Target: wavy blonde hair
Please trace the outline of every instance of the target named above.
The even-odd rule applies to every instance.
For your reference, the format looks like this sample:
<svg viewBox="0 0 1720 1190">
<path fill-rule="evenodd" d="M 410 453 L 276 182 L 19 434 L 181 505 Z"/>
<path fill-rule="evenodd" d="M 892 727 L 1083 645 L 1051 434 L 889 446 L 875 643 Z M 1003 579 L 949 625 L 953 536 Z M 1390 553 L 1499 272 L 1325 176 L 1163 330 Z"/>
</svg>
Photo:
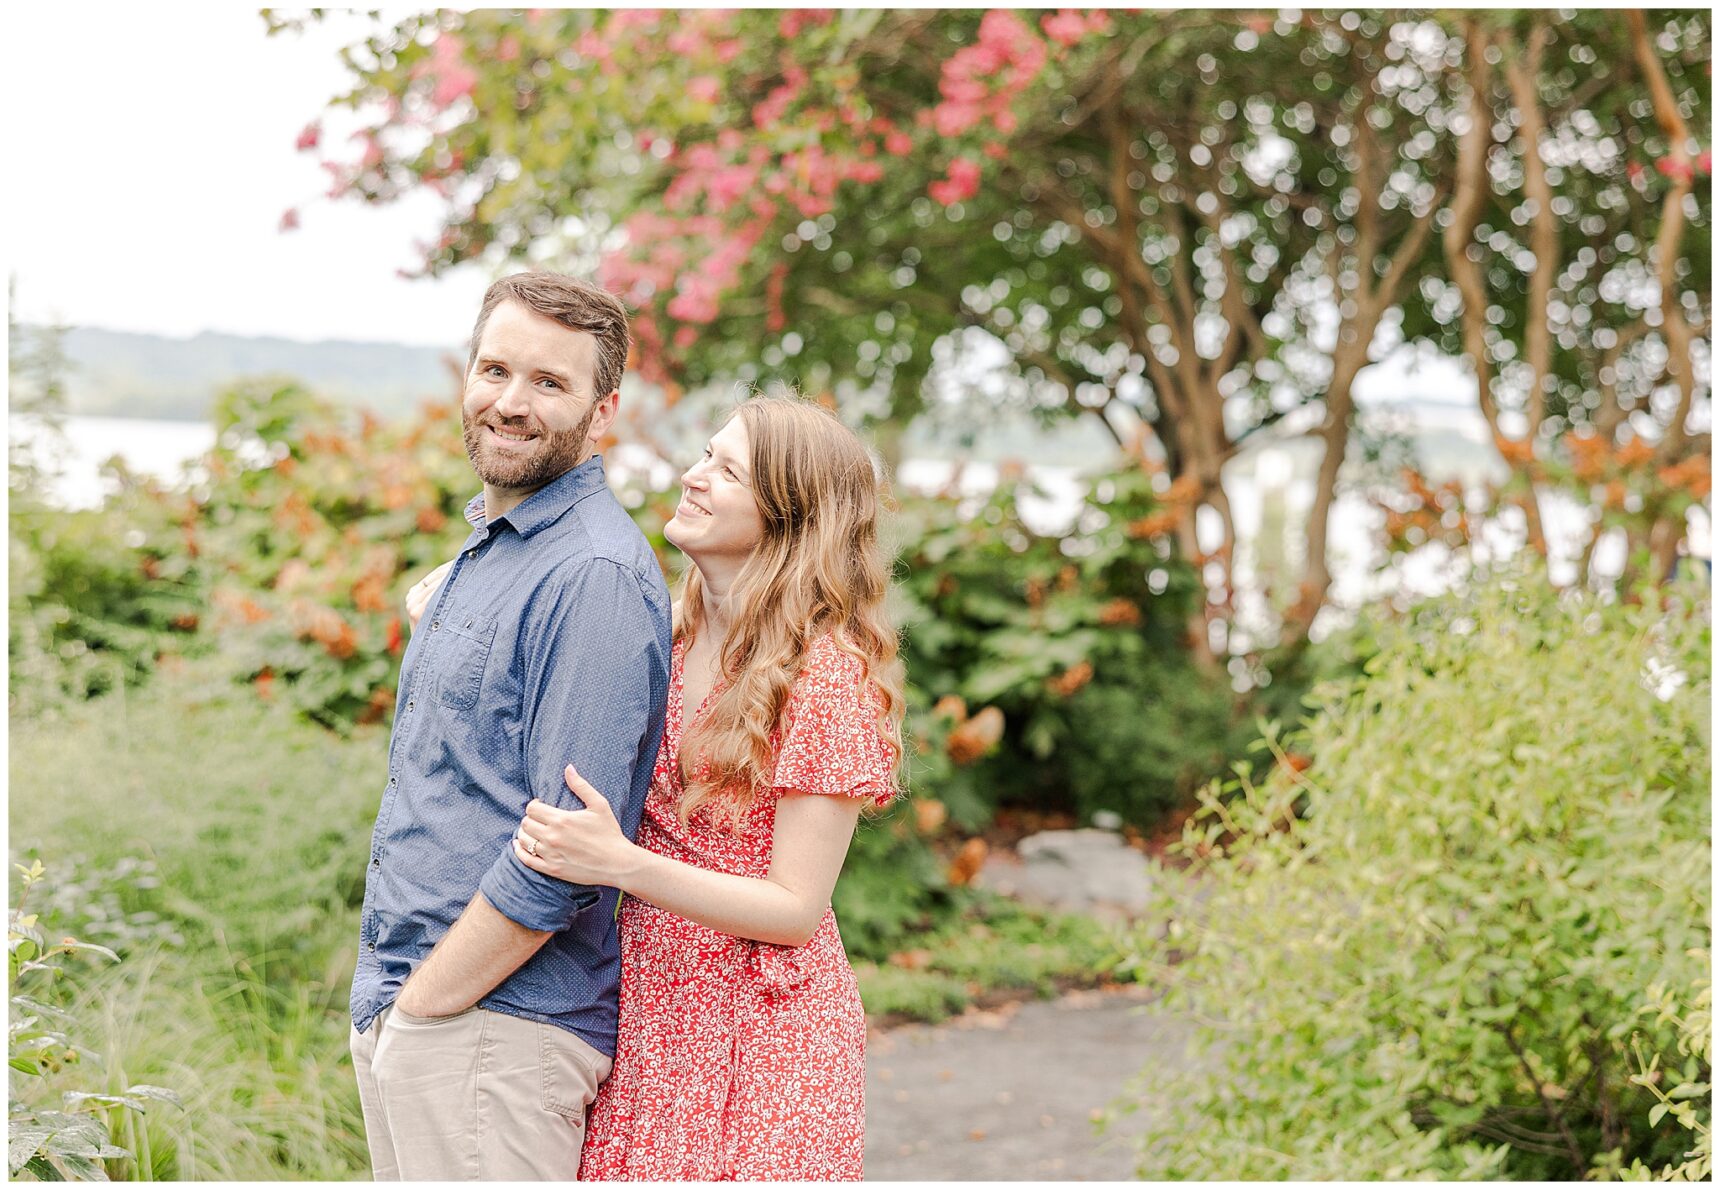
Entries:
<svg viewBox="0 0 1720 1190">
<path fill-rule="evenodd" d="M 679 756 L 683 790 L 678 810 L 684 822 L 702 807 L 716 824 L 738 829 L 758 794 L 768 786 L 774 762 L 771 735 L 781 724 L 790 692 L 812 642 L 829 633 L 837 647 L 857 658 L 880 703 L 878 726 L 892 750 L 891 783 L 896 783 L 902 756 L 903 681 L 896 634 L 883 613 L 890 569 L 878 542 L 878 513 L 884 489 L 862 442 L 833 413 L 792 395 L 752 397 L 735 410 L 747 433 L 752 490 L 763 521 L 763 535 L 725 598 L 734 613 L 719 652 L 720 688 L 684 738 Z M 689 565 L 674 610 L 674 637 L 691 641 L 704 622 L 704 591 L 698 567 Z"/>
</svg>

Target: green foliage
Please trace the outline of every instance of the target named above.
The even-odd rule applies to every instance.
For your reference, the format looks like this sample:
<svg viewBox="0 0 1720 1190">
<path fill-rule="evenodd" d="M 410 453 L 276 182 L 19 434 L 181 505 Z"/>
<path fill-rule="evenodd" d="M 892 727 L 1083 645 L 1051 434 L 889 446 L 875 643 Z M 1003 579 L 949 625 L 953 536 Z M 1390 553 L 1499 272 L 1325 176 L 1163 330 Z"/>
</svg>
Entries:
<svg viewBox="0 0 1720 1190">
<path fill-rule="evenodd" d="M 841 877 L 831 897 L 846 949 L 853 960 L 882 960 L 951 912 L 963 899 L 947 881 L 944 866 L 921 832 L 916 829 L 913 807 L 907 798 L 883 815 L 863 817 L 850 846 Z"/>
<path fill-rule="evenodd" d="M 1322 688 L 1315 717 L 1294 744 L 1314 760 L 1304 773 L 1285 763 L 1268 780 L 1209 787 L 1181 845 L 1196 867 L 1165 935 L 1139 938 L 1138 970 L 1167 977 L 1167 1007 L 1206 1022 L 1207 1058 L 1188 1073 L 1154 1071 L 1143 1099 L 1164 1111 L 1142 1164 L 1157 1177 L 1334 1178 L 1478 1177 L 1573 1178 L 1677 1160 L 1689 1145 L 1655 1115 L 1656 1098 L 1633 1080 L 1632 1034 L 1690 1084 L 1708 1081 L 1705 1052 L 1682 1055 L 1670 1020 L 1641 1020 L 1643 988 L 1686 985 L 1704 973 L 1710 906 L 1710 638 L 1706 591 L 1687 585 L 1637 607 L 1549 590 L 1540 574 L 1514 574 L 1376 626 L 1380 647 L 1360 680 Z"/>
<path fill-rule="evenodd" d="M 878 961 L 856 961 L 854 968 L 868 1014 L 935 1022 L 962 1011 L 987 994 L 1023 992 L 1044 998 L 1070 986 L 1090 987 L 1118 972 L 1124 955 L 1118 929 L 1091 919 L 1037 911 L 995 896 L 968 893 L 962 913 L 913 938 L 913 948 Z"/>
<path fill-rule="evenodd" d="M 47 506 L 25 494 L 14 492 L 10 520 L 9 642 L 12 659 L 11 708 L 27 714 L 142 681 L 153 669 L 161 652 L 187 648 L 201 608 L 200 592 L 185 566 L 169 561 L 163 570 L 160 554 L 148 548 L 149 531 L 141 526 L 161 521 L 156 508 L 126 500 L 106 509 L 69 512 Z"/>
<path fill-rule="evenodd" d="M 1632 1038 L 1638 1064 L 1632 1082 L 1647 1089 L 1660 1103 L 1649 1111 L 1649 1127 L 1655 1127 L 1669 1112 L 1677 1124 L 1695 1137 L 1694 1147 L 1679 1159 L 1653 1171 L 1639 1159 L 1619 1174 L 1624 1181 L 1712 1181 L 1712 1087 L 1711 1083 L 1712 1051 L 1711 976 L 1703 975 L 1682 997 L 1664 984 L 1651 984 L 1643 1012 L 1652 1015 L 1657 1025 L 1671 1024 L 1677 1028 L 1677 1054 L 1683 1058 L 1682 1079 L 1669 1089 L 1661 1088 L 1667 1072 L 1661 1069 L 1661 1053 L 1645 1056 L 1637 1038 Z M 1710 956 L 1703 952 L 1691 954 L 1707 966 Z"/>
<path fill-rule="evenodd" d="M 203 480 L 187 495 L 132 480 L 102 509 L 69 515 L 36 505 L 14 508 L 14 711 L 31 715 L 49 703 L 47 688 L 83 697 L 142 680 L 164 661 L 176 667 L 208 655 L 219 672 L 340 731 L 389 718 L 406 634 L 402 605 L 405 586 L 451 555 L 468 531 L 462 511 L 477 485 L 461 449 L 453 407 L 427 406 L 416 420 L 390 424 L 339 410 L 293 382 L 260 379 L 237 384 L 218 399 L 217 445 L 202 462 Z M 944 803 L 957 827 L 979 830 L 1000 803 L 1023 803 L 1083 815 L 1107 809 L 1144 824 L 1182 800 L 1229 750 L 1234 701 L 1223 676 L 1194 668 L 1185 657 L 1187 625 L 1201 596 L 1191 568 L 1178 559 L 1166 533 L 1183 496 L 1143 469 L 1128 464 L 1100 475 L 1074 529 L 1060 534 L 1035 534 L 1019 514 L 1028 486 L 1011 474 L 976 508 L 946 497 L 906 497 L 892 530 L 901 577 L 894 610 L 906 633 L 911 786 Z M 632 504 L 637 523 L 658 546 L 670 500 L 644 490 Z M 997 746 L 975 744 L 969 708 L 997 707 L 1006 726 Z M 903 905 L 902 923 L 924 910 Z M 933 713 L 951 695 L 961 706 Z"/>
<path fill-rule="evenodd" d="M 1230 690 L 1222 676 L 1199 671 L 1187 656 L 1186 633 L 1200 595 L 1197 578 L 1163 536 L 1177 497 L 1146 471 L 1127 465 L 1098 477 L 1073 529 L 1063 534 L 1036 534 L 1022 519 L 1019 503 L 1028 485 L 1006 475 L 991 496 L 974 507 L 944 499 L 904 500 L 900 514 L 901 610 L 907 672 L 928 700 L 958 698 L 957 733 L 969 707 L 999 707 L 1007 725 L 999 749 L 978 763 L 937 766 L 918 787 L 945 802 L 958 826 L 981 827 L 998 804 L 1013 803 L 1086 815 L 1107 809 L 1144 824 L 1188 796 L 1196 782 L 1219 767 L 1232 716 Z M 925 738 L 925 715 L 915 715 L 916 733 Z"/>
<path fill-rule="evenodd" d="M 147 698 L 121 691 L 69 708 L 54 720 L 14 721 L 11 736 L 11 836 L 18 853 L 86 857 L 42 892 L 82 934 L 111 942 L 127 961 L 83 986 L 72 1004 L 105 1056 L 110 1090 L 138 1082 L 171 1085 L 183 1095 L 185 1112 L 113 1121 L 113 1136 L 137 1155 L 128 1176 L 159 1179 L 344 1179 L 363 1174 L 365 1151 L 357 1098 L 346 1059 L 346 999 L 355 957 L 355 915 L 362 893 L 370 830 L 385 773 L 385 737 L 376 729 L 361 729 L 345 740 L 303 720 L 289 704 L 264 702 L 228 684 L 219 657 L 155 677 Z"/>
<path fill-rule="evenodd" d="M 100 1068 L 100 1055 L 71 1039 L 78 1016 L 49 1002 L 62 959 L 75 954 L 93 954 L 118 962 L 114 951 L 67 936 L 49 946 L 39 912 L 25 913 L 32 889 L 41 881 L 46 870 L 39 861 L 28 866 L 16 865 L 23 885 L 9 917 L 9 1056 L 8 1171 L 11 1178 L 23 1176 L 45 1181 L 108 1180 L 104 1162 L 129 1159 L 133 1152 L 111 1143 L 109 1121 L 98 1112 L 145 1113 L 151 1100 L 180 1105 L 178 1095 L 161 1087 L 137 1083 L 117 1092 L 60 1089 L 61 1109 L 34 1106 L 19 1097 L 20 1077 L 46 1080 L 68 1066 L 79 1066 L 86 1061 Z M 32 987 L 24 991 L 25 976 Z"/>
</svg>

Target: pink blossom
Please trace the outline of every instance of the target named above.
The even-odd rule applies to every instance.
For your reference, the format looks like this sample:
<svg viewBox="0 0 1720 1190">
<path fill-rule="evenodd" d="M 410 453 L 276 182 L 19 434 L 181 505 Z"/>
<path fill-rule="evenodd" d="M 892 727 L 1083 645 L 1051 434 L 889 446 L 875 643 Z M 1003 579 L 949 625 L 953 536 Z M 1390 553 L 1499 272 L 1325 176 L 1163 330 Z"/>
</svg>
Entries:
<svg viewBox="0 0 1720 1190">
<path fill-rule="evenodd" d="M 783 306 L 783 293 L 788 270 L 786 262 L 778 261 L 772 268 L 766 284 L 766 297 L 767 311 L 765 326 L 768 333 L 779 333 L 786 325 L 786 316 Z"/>
<path fill-rule="evenodd" d="M 742 41 L 736 37 L 716 43 L 711 49 L 719 64 L 727 64 L 740 54 L 744 46 Z"/>
<path fill-rule="evenodd" d="M 1073 45 L 1088 35 L 1107 31 L 1110 27 L 1109 16 L 1101 10 L 1084 15 L 1073 10 L 1065 9 L 1041 19 L 1041 27 L 1049 38 L 1066 48 Z"/>
<path fill-rule="evenodd" d="M 988 88 L 973 79 L 951 78 L 947 76 L 940 81 L 940 92 L 948 102 L 959 104 L 976 104 L 988 96 Z"/>
<path fill-rule="evenodd" d="M 911 151 L 913 144 L 911 137 L 906 133 L 899 131 L 892 131 L 885 137 L 884 146 L 886 151 L 892 155 L 899 156 L 905 155 Z"/>
<path fill-rule="evenodd" d="M 674 346 L 680 350 L 685 350 L 691 347 L 696 343 L 698 336 L 696 329 L 690 325 L 683 325 L 675 333 L 672 340 Z"/>
<path fill-rule="evenodd" d="M 1668 155 L 1658 159 L 1656 163 L 1657 170 L 1665 176 L 1676 181 L 1690 181 L 1693 175 L 1692 167 L 1688 158 L 1676 157 Z"/>
<path fill-rule="evenodd" d="M 779 21 L 779 35 L 785 40 L 793 40 L 806 28 L 819 26 L 828 23 L 833 15 L 833 11 L 826 9 L 792 9 L 783 13 Z"/>
<path fill-rule="evenodd" d="M 1012 110 L 1005 108 L 994 115 L 993 122 L 998 131 L 1006 135 L 1015 131 L 1018 125 L 1018 118 Z"/>
<path fill-rule="evenodd" d="M 282 233 L 297 230 L 300 226 L 300 216 L 296 208 L 289 208 L 281 216 L 278 230 Z"/>
<path fill-rule="evenodd" d="M 661 16 L 658 11 L 649 9 L 620 9 L 612 12 L 609 24 L 611 28 L 617 31 L 644 30 L 656 29 Z"/>
<path fill-rule="evenodd" d="M 353 134 L 351 139 L 364 141 L 364 147 L 360 168 L 364 170 L 372 169 L 381 164 L 383 157 L 383 151 L 374 130 L 364 129 Z"/>
<path fill-rule="evenodd" d="M 711 208 L 720 212 L 728 209 L 755 185 L 757 177 L 757 169 L 744 165 L 724 168 L 714 172 L 709 179 L 706 191 Z"/>
<path fill-rule="evenodd" d="M 314 148 L 319 144 L 321 130 L 319 121 L 313 121 L 305 126 L 298 136 L 295 146 L 298 151 L 306 151 Z"/>
<path fill-rule="evenodd" d="M 983 46 L 1003 51 L 1011 56 L 1026 42 L 1033 40 L 1032 33 L 1023 21 L 1012 11 L 1005 9 L 993 9 L 988 11 L 982 19 L 978 33 L 979 43 Z"/>
<path fill-rule="evenodd" d="M 976 125 L 983 116 L 979 106 L 968 104 L 946 103 L 937 105 L 932 114 L 933 124 L 940 136 L 947 137 L 957 136 Z"/>
<path fill-rule="evenodd" d="M 707 104 L 716 104 L 722 93 L 721 83 L 714 76 L 704 75 L 690 79 L 686 86 L 687 94 L 697 102 Z"/>
<path fill-rule="evenodd" d="M 700 324 L 707 324 L 715 320 L 718 315 L 717 293 L 715 283 L 705 275 L 696 273 L 683 276 L 679 290 L 664 308 L 670 316 L 678 321 Z"/>
<path fill-rule="evenodd" d="M 574 49 L 582 58 L 601 63 L 607 63 L 610 59 L 613 51 L 607 39 L 595 29 L 587 29 L 574 40 Z"/>
<path fill-rule="evenodd" d="M 1711 150 L 1704 150 L 1698 157 L 1695 164 L 1697 172 L 1705 176 L 1712 174 L 1712 159 Z"/>
<path fill-rule="evenodd" d="M 761 129 L 766 129 L 774 126 L 786 112 L 799 93 L 799 86 L 784 85 L 772 89 L 763 100 L 752 108 L 752 120 L 755 126 Z"/>
<path fill-rule="evenodd" d="M 933 182 L 928 189 L 930 196 L 945 206 L 974 197 L 978 193 L 981 171 L 978 163 L 969 158 L 961 157 L 951 162 L 947 178 Z"/>
<path fill-rule="evenodd" d="M 322 169 L 330 175 L 330 186 L 326 193 L 328 197 L 337 198 L 346 193 L 352 186 L 355 179 L 348 174 L 346 167 L 339 163 L 331 161 L 324 161 L 320 163 Z"/>
<path fill-rule="evenodd" d="M 462 41 L 452 33 L 443 33 L 432 46 L 432 59 L 426 73 L 436 81 L 431 99 L 435 107 L 443 109 L 459 99 L 473 94 L 479 77 L 465 62 Z"/>
<path fill-rule="evenodd" d="M 865 184 L 873 184 L 882 180 L 884 176 L 884 168 L 875 161 L 864 161 L 851 166 L 847 176 L 852 180 Z"/>
<path fill-rule="evenodd" d="M 499 61 L 508 62 L 516 60 L 520 53 L 520 44 L 518 39 L 512 35 L 505 35 L 498 41 L 495 52 L 496 57 Z"/>
<path fill-rule="evenodd" d="M 1086 35 L 1086 22 L 1080 15 L 1072 10 L 1065 9 L 1042 18 L 1041 27 L 1047 36 L 1060 45 L 1066 47 L 1073 45 Z"/>
</svg>

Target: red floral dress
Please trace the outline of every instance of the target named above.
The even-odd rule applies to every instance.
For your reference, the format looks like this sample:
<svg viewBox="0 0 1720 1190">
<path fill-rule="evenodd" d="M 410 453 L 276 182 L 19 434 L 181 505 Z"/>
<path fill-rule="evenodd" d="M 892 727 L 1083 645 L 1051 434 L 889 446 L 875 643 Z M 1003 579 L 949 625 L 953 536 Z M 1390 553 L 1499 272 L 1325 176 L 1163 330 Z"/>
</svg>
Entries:
<svg viewBox="0 0 1720 1190">
<path fill-rule="evenodd" d="M 858 990 L 830 909 L 807 944 L 794 948 L 741 939 L 700 925 L 632 897 L 625 897 L 619 923 L 622 968 L 617 1049 L 612 1072 L 591 1109 L 579 1175 L 582 1180 L 858 1180 L 863 1173 L 865 1020 Z M 877 692 L 862 679 L 862 664 L 825 636 L 810 646 L 779 732 L 771 788 L 757 798 L 739 835 L 714 829 L 698 815 L 683 827 L 674 808 L 679 791 L 678 752 L 684 728 L 682 695 L 683 641 L 673 651 L 664 734 L 637 841 L 650 850 L 708 870 L 759 878 L 768 875 L 777 802 L 783 791 L 873 799 L 881 806 L 893 796 L 890 750 L 877 726 Z"/>
</svg>

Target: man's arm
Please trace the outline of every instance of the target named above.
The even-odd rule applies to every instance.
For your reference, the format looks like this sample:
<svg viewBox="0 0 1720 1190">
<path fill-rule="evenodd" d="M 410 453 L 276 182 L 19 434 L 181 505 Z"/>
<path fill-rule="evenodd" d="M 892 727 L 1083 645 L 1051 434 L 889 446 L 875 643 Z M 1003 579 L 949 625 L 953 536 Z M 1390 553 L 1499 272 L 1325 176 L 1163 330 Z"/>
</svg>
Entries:
<svg viewBox="0 0 1720 1190">
<path fill-rule="evenodd" d="M 541 591 L 528 608 L 531 638 L 538 642 L 524 662 L 524 747 L 528 788 L 521 791 L 520 812 L 531 797 L 570 809 L 579 805 L 564 781 L 564 768 L 571 763 L 584 774 L 590 764 L 617 793 L 616 813 L 629 837 L 637 830 L 644 793 L 633 790 L 638 767 L 645 766 L 647 778 L 660 734 L 668 668 L 667 608 L 654 617 L 635 574 L 601 557 L 574 563 L 566 577 Z M 534 931 L 562 932 L 601 903 L 612 905 L 616 894 L 547 877 L 522 864 L 505 844 L 478 886 L 489 906 L 521 926 Z"/>
<path fill-rule="evenodd" d="M 412 976 L 395 1001 L 400 1010 L 415 1016 L 434 1017 L 453 1015 L 473 1005 L 517 969 L 553 935 L 550 931 L 529 930 L 496 911 L 480 892 Z"/>
<path fill-rule="evenodd" d="M 528 610 L 530 636 L 541 644 L 528 661 L 525 679 L 527 792 L 563 804 L 574 804 L 560 774 L 569 761 L 605 770 L 621 790 L 629 790 L 642 736 L 660 728 L 651 670 L 660 670 L 658 685 L 667 686 L 667 659 L 636 580 L 609 561 L 589 560 Z M 465 911 L 408 981 L 396 1001 L 403 1011 L 418 1016 L 452 1015 L 479 1001 L 534 955 L 554 933 L 565 928 L 600 899 L 596 890 L 545 877 L 525 867 L 505 845 Z M 637 823 L 638 807 L 632 807 L 631 822 Z"/>
</svg>

